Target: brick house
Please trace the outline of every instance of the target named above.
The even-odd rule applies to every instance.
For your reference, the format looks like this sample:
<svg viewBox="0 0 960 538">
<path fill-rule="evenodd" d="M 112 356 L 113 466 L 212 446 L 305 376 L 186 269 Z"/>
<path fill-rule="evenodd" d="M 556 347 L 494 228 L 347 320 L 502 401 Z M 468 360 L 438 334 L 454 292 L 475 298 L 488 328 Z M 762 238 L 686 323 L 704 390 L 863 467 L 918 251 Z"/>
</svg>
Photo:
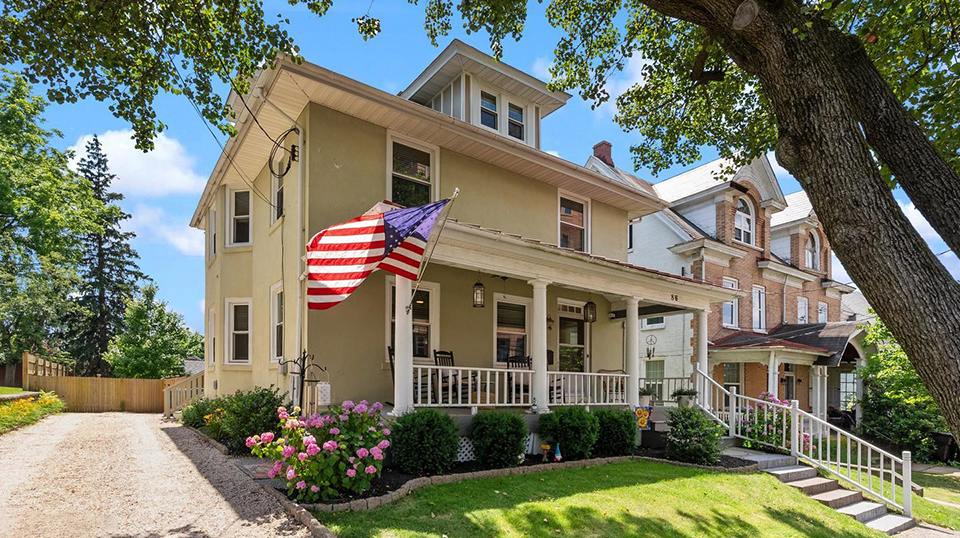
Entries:
<svg viewBox="0 0 960 538">
<path fill-rule="evenodd" d="M 628 260 L 633 264 L 669 272 L 742 291 L 740 297 L 711 310 L 703 320 L 682 309 L 655 308 L 641 309 L 640 343 L 647 343 L 644 378 L 687 379 L 698 366 L 707 369 L 719 384 L 754 398 L 767 390 L 782 399 L 798 401 L 800 406 L 821 416 L 854 409 L 860 388 L 852 371 L 869 354 L 860 344 L 862 333 L 856 322 L 841 322 L 841 297 L 854 289 L 832 279 L 830 245 L 804 191 L 785 196 L 765 156 L 741 167 L 733 175 L 723 173 L 730 163 L 720 159 L 652 185 L 614 166 L 609 142 L 599 142 L 585 166 L 605 174 L 625 176 L 648 185 L 671 206 L 662 211 L 628 222 Z M 700 325 L 706 330 L 708 346 L 708 365 L 698 364 L 695 348 Z"/>
</svg>

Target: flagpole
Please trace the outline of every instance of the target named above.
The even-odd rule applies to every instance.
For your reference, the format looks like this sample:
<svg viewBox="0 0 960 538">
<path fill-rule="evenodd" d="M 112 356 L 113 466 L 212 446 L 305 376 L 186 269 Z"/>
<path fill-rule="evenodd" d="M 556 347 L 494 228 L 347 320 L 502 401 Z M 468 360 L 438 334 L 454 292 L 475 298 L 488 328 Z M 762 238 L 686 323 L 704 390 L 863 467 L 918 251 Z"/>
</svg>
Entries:
<svg viewBox="0 0 960 538">
<path fill-rule="evenodd" d="M 411 311 L 413 303 L 427 265 L 431 259 L 444 227 L 450 210 L 459 193 L 459 188 L 455 188 L 449 202 L 443 210 L 441 217 L 442 219 L 435 235 L 431 234 L 433 241 L 429 247 L 429 251 L 419 269 L 417 279 L 414 284 L 411 294 L 409 304 L 405 307 L 408 313 Z"/>
</svg>

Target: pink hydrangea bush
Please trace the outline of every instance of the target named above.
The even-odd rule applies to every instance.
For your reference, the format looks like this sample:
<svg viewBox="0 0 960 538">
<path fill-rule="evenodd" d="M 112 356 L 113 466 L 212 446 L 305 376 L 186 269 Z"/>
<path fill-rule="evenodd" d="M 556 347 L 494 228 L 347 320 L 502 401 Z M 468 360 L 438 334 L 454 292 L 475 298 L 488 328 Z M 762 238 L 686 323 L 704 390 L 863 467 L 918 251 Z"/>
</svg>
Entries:
<svg viewBox="0 0 960 538">
<path fill-rule="evenodd" d="M 778 448 L 790 449 L 791 439 L 791 415 L 789 410 L 784 410 L 778 406 L 790 407 L 790 402 L 786 400 L 780 400 L 772 393 L 763 391 L 758 398 L 764 403 L 758 403 L 756 407 L 748 406 L 745 410 L 741 410 L 742 416 L 741 422 L 745 438 L 744 447 L 768 450 Z M 811 436 L 806 432 L 800 437 L 801 451 L 806 452 L 811 448 Z"/>
<path fill-rule="evenodd" d="M 364 400 L 358 403 L 346 401 L 323 414 L 306 417 L 300 416 L 300 407 L 293 408 L 292 413 L 283 407 L 278 408 L 279 433 L 268 432 L 248 438 L 246 443 L 254 455 L 275 461 L 269 473 L 270 478 L 279 476 L 286 479 L 288 496 L 302 502 L 314 502 L 341 497 L 348 493 L 361 493 L 369 488 L 373 480 L 380 476 L 386 448 L 390 446 L 390 431 L 384 426 L 381 416 L 382 405 L 378 402 L 371 405 Z"/>
</svg>

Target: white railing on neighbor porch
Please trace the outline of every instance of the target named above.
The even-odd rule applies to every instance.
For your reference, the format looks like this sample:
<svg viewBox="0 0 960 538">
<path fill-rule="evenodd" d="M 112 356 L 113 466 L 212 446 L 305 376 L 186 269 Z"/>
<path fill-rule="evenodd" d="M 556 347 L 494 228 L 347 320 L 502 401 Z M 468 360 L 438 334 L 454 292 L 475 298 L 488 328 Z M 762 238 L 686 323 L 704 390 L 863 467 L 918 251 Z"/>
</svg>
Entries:
<svg viewBox="0 0 960 538">
<path fill-rule="evenodd" d="M 413 407 L 530 407 L 533 403 L 532 391 L 533 371 L 524 369 L 453 367 L 429 365 L 413 365 Z"/>
<path fill-rule="evenodd" d="M 548 405 L 581 405 L 585 406 L 598 405 L 626 405 L 628 401 L 626 388 L 628 375 L 616 373 L 553 372 L 547 372 L 548 394 Z"/>
<path fill-rule="evenodd" d="M 687 377 L 670 377 L 648 378 L 640 378 L 639 385 L 641 389 L 648 387 L 652 388 L 655 392 L 652 398 L 653 402 L 658 405 L 667 403 L 676 402 L 672 395 L 677 389 L 687 389 L 694 388 L 694 384 L 690 376 Z"/>
<path fill-rule="evenodd" d="M 698 403 L 702 410 L 726 427 L 732 436 L 788 452 L 895 508 L 902 510 L 905 515 L 912 516 L 912 485 L 911 452 L 905 451 L 898 457 L 833 425 L 799 408 L 796 399 L 789 405 L 783 405 L 745 396 L 726 389 L 697 368 Z"/>
<path fill-rule="evenodd" d="M 164 416 L 170 416 L 175 412 L 181 410 L 189 404 L 203 396 L 204 390 L 204 371 L 176 381 L 163 389 L 164 409 Z"/>
</svg>

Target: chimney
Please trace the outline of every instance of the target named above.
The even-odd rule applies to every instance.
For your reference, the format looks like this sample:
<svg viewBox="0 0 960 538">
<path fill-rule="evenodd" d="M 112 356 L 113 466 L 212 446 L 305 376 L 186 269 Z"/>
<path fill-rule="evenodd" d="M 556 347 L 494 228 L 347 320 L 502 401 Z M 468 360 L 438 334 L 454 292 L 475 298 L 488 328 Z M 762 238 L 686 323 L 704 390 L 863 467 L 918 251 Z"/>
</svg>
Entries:
<svg viewBox="0 0 960 538">
<path fill-rule="evenodd" d="M 611 167 L 615 166 L 611 155 L 612 145 L 610 142 L 603 140 L 593 146 L 593 155 Z"/>
</svg>

